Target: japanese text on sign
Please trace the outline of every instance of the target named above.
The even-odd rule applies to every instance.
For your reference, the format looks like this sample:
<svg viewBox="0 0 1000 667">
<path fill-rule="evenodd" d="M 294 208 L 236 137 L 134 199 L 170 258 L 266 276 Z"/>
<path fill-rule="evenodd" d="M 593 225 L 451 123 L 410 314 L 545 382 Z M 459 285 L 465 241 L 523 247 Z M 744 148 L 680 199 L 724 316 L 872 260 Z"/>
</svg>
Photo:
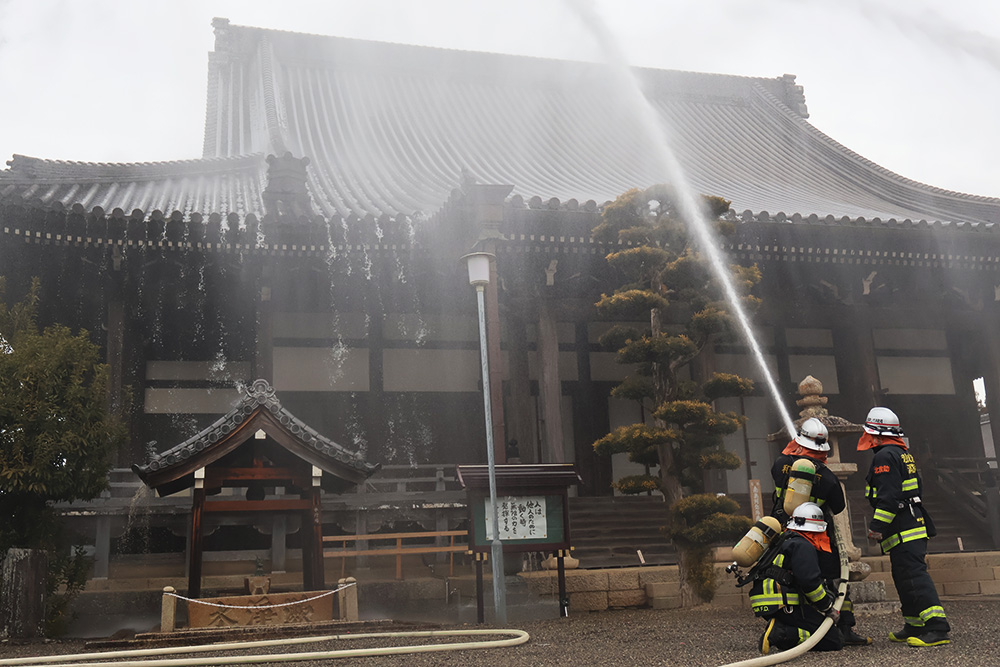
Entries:
<svg viewBox="0 0 1000 667">
<path fill-rule="evenodd" d="M 500 527 L 499 536 L 500 541 L 509 540 L 543 539 L 547 537 L 546 506 L 544 496 L 506 496 L 497 498 L 497 508 L 498 522 Z M 485 506 L 485 513 L 486 539 L 492 540 L 494 536 L 492 524 L 493 520 L 492 511 L 489 498 L 484 500 Z"/>
</svg>

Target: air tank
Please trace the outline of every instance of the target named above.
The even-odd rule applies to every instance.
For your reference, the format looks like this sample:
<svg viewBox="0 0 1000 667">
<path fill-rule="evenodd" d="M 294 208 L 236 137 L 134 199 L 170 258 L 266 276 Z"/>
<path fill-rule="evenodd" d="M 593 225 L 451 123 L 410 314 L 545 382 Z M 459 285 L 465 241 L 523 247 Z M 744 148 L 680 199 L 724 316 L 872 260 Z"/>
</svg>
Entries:
<svg viewBox="0 0 1000 667">
<path fill-rule="evenodd" d="M 759 559 L 766 549 L 768 544 L 782 529 L 780 522 L 775 518 L 770 516 L 766 516 L 757 521 L 732 549 L 732 559 L 741 567 L 750 567 Z"/>
<path fill-rule="evenodd" d="M 789 517 L 801 503 L 809 501 L 811 497 L 813 484 L 815 478 L 816 468 L 813 462 L 806 458 L 799 458 L 792 465 L 788 480 L 788 485 L 784 495 L 783 509 Z"/>
</svg>

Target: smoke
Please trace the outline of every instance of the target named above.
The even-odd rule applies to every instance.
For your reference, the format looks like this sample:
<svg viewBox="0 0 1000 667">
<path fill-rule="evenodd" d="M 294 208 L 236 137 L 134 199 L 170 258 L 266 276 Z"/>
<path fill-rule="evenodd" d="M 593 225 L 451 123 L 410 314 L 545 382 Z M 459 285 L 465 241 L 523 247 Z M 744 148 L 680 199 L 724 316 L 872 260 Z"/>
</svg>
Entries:
<svg viewBox="0 0 1000 667">
<path fill-rule="evenodd" d="M 961 55 L 989 66 L 1000 74 L 1000 41 L 986 34 L 959 24 L 930 7 L 907 3 L 894 4 L 873 2 L 869 0 L 839 0 L 834 4 L 824 0 L 812 0 L 812 4 L 839 11 L 845 8 L 851 8 L 872 23 L 890 26 L 911 40 L 928 43 L 952 55 Z M 796 5 L 801 4 L 800 0 L 794 0 Z M 905 11 L 897 7 L 907 7 Z"/>
</svg>

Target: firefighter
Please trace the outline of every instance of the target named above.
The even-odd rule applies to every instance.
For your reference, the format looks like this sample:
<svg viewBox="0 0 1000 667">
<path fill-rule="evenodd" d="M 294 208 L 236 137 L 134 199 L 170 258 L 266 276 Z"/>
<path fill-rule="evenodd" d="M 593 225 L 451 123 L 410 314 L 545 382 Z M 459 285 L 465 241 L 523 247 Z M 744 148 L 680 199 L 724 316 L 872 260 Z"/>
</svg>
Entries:
<svg viewBox="0 0 1000 667">
<path fill-rule="evenodd" d="M 820 568 L 818 552 L 821 548 L 829 549 L 829 539 L 826 533 L 827 525 L 823 512 L 816 503 L 804 502 L 794 510 L 788 524 L 787 534 L 760 579 L 755 581 L 750 591 L 750 601 L 754 614 L 765 619 L 768 624 L 760 639 L 759 649 L 766 655 L 773 649 L 782 650 L 791 648 L 808 638 L 823 622 L 827 616 L 837 619 L 838 614 L 834 607 L 836 593 L 828 586 Z M 819 651 L 840 650 L 843 646 L 843 636 L 832 628 L 812 649 Z"/>
<path fill-rule="evenodd" d="M 949 643 L 950 626 L 925 562 L 928 538 L 935 534 L 931 518 L 921 504 L 922 484 L 913 456 L 909 453 L 896 413 L 884 407 L 875 407 L 868 413 L 858 445 L 858 451 L 872 450 L 874 454 L 867 478 L 866 494 L 875 513 L 869 526 L 868 537 L 878 542 L 883 552 L 889 554 L 893 581 L 899 595 L 905 625 L 901 631 L 890 633 L 888 639 L 917 647 L 936 646 Z"/>
<path fill-rule="evenodd" d="M 819 506 L 828 518 L 828 539 L 818 553 L 821 568 L 828 581 L 841 577 L 840 557 L 833 531 L 832 516 L 845 510 L 846 502 L 842 488 L 835 474 L 825 465 L 830 446 L 828 442 L 828 428 L 817 418 L 809 418 L 802 423 L 795 437 L 775 460 L 771 472 L 775 487 L 772 515 L 784 524 L 789 518 L 785 509 L 790 477 L 795 462 L 801 458 L 807 459 L 816 467 L 810 494 L 807 500 Z M 871 644 L 873 639 L 855 632 L 856 619 L 853 610 L 853 604 L 848 590 L 837 625 L 846 645 L 862 646 Z"/>
</svg>

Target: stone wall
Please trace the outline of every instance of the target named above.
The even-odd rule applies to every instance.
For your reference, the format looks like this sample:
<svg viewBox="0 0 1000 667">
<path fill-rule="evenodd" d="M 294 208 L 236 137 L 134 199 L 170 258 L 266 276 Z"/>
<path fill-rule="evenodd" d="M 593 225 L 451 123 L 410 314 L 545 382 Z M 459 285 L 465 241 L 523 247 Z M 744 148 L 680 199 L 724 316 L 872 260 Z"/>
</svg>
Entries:
<svg viewBox="0 0 1000 667">
<path fill-rule="evenodd" d="M 969 553 L 929 554 L 926 558 L 929 573 L 933 580 L 940 596 L 994 595 L 1000 594 L 1000 552 L 967 552 Z M 899 598 L 892 581 L 890 564 L 888 555 L 874 558 L 864 558 L 872 566 L 872 572 L 866 581 L 885 581 L 886 599 L 895 601 Z"/>
<path fill-rule="evenodd" d="M 566 570 L 566 586 L 571 612 L 596 611 L 627 607 L 650 607 L 656 609 L 680 608 L 677 566 L 651 566 L 602 570 Z M 1000 552 L 953 553 L 927 555 L 928 569 L 941 596 L 1000 595 Z M 856 603 L 879 602 L 896 602 L 899 598 L 892 581 L 888 555 L 863 559 L 871 568 L 871 574 L 862 582 L 851 582 L 855 592 L 851 595 Z M 748 586 L 737 588 L 733 577 L 724 572 L 725 564 L 717 564 L 716 569 L 719 583 L 712 606 L 749 609 Z M 519 574 L 537 595 L 556 597 L 558 588 L 557 575 L 553 570 Z"/>
</svg>

